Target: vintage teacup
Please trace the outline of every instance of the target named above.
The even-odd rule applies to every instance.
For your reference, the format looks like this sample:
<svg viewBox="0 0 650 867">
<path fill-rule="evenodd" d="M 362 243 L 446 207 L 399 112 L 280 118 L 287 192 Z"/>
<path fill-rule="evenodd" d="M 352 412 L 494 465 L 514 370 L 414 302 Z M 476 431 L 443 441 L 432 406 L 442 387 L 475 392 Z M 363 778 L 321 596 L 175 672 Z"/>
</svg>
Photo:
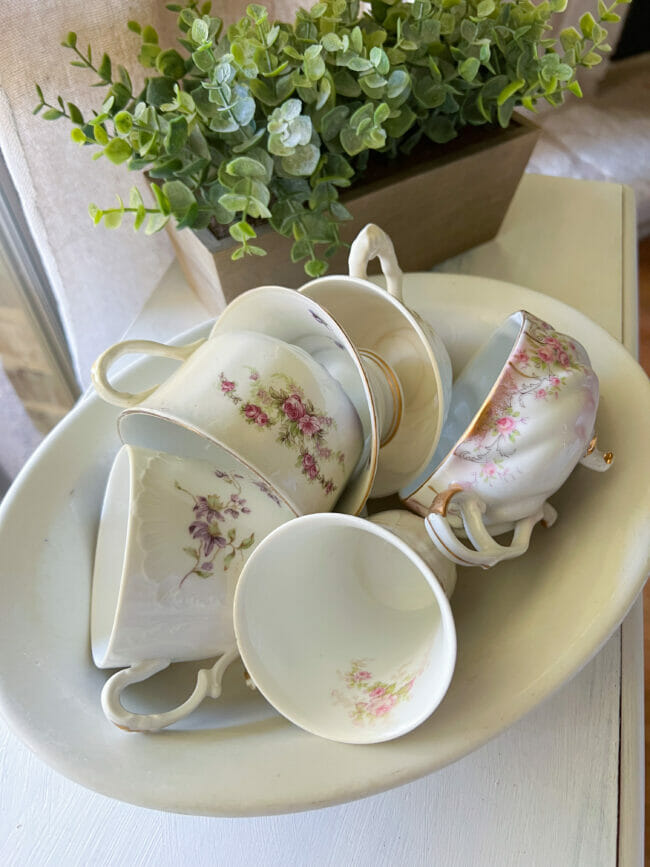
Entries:
<svg viewBox="0 0 650 867">
<path fill-rule="evenodd" d="M 211 334 L 211 339 L 245 329 L 270 336 L 304 350 L 339 382 L 352 403 L 360 419 L 363 438 L 363 448 L 361 456 L 336 504 L 335 510 L 350 514 L 358 514 L 365 505 L 373 485 L 382 435 L 387 435 L 391 424 L 392 398 L 390 387 L 372 361 L 361 356 L 337 321 L 318 304 L 290 289 L 278 286 L 263 286 L 245 292 L 233 300 L 215 322 Z M 369 376 L 373 377 L 372 385 Z"/>
<path fill-rule="evenodd" d="M 360 459 L 363 445 L 362 425 L 355 409 L 339 383 L 303 349 L 267 335 L 243 330 L 231 333 L 218 333 L 192 350 L 141 341 L 126 341 L 108 350 L 93 367 L 93 382 L 99 394 L 110 402 L 130 406 L 119 418 L 119 430 L 125 442 L 188 456 L 183 442 L 197 433 L 234 451 L 282 492 L 299 514 L 331 510 Z M 135 351 L 178 358 L 188 354 L 184 363 L 156 388 L 134 395 L 118 392 L 107 382 L 109 365 L 117 356 Z M 163 446 L 146 419 L 153 416 L 174 427 L 179 443 Z"/>
<path fill-rule="evenodd" d="M 454 384 L 450 410 L 436 453 L 422 476 L 399 493 L 408 507 L 426 518 L 427 530 L 438 549 L 459 564 L 488 566 L 526 551 L 532 529 L 538 520 L 551 525 L 557 515 L 545 500 L 560 488 L 578 462 L 597 470 L 607 470 L 612 458 L 611 452 L 603 456 L 596 448 L 594 429 L 599 393 L 597 379 L 585 350 L 577 341 L 523 310 L 510 316 L 468 363 Z M 515 529 L 512 545 L 500 545 L 491 537 Z M 458 540 L 458 531 L 464 531 L 474 548 Z"/>
<path fill-rule="evenodd" d="M 111 676 L 102 691 L 102 705 L 107 718 L 122 728 L 134 731 L 154 731 L 178 721 L 195 709 L 205 696 L 219 697 L 222 672 L 237 655 L 232 616 L 234 591 L 240 571 L 250 553 L 269 532 L 297 515 L 286 499 L 224 448 L 217 463 L 188 460 L 149 450 L 124 446 L 119 452 L 109 476 L 97 540 L 92 591 L 91 640 L 93 659 L 99 668 L 129 667 Z M 174 663 L 220 656 L 212 669 L 200 671 L 193 693 L 183 705 L 158 715 L 130 713 L 121 703 L 121 692 L 130 684 L 140 682 Z"/>
<path fill-rule="evenodd" d="M 348 743 L 374 743 L 400 737 L 424 721 L 441 702 L 450 684 L 456 660 L 456 633 L 446 594 L 425 562 L 403 541 L 383 526 L 348 515 L 329 513 L 302 517 L 272 532 L 251 556 L 242 571 L 235 596 L 234 621 L 238 645 L 243 662 L 255 686 L 280 713 L 300 727 L 325 738 Z"/>
<path fill-rule="evenodd" d="M 378 468 L 371 495 L 377 497 L 393 494 L 417 477 L 429 463 L 437 446 L 451 396 L 452 370 L 447 350 L 432 328 L 403 304 L 402 297 L 402 274 L 389 237 L 376 225 L 368 224 L 352 243 L 349 260 L 350 276 L 328 276 L 311 281 L 299 289 L 300 293 L 317 302 L 332 315 L 349 336 L 367 365 L 374 363 L 367 371 L 377 382 L 372 385 L 377 405 L 382 408 L 383 418 L 391 419 L 387 435 L 382 437 Z M 381 260 L 388 292 L 365 278 L 367 262 L 376 256 Z"/>
</svg>

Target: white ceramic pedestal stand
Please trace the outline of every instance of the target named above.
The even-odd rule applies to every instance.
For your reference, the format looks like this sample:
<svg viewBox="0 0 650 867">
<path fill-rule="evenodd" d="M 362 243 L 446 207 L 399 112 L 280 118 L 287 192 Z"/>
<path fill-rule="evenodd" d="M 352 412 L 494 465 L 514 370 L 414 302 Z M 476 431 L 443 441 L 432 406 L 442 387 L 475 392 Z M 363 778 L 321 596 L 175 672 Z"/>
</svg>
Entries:
<svg viewBox="0 0 650 867">
<path fill-rule="evenodd" d="M 524 719 L 471 755 L 429 777 L 363 801 L 303 814 L 253 819 L 215 819 L 159 813 L 112 800 L 82 788 L 48 768 L 0 724 L 0 865 L 171 867 L 188 863 L 210 867 L 326 867 L 430 867 L 538 867 L 627 867 L 643 863 L 643 674 L 641 605 L 638 601 L 621 628 L 580 675 Z M 630 193 L 620 185 L 525 176 L 497 239 L 449 262 L 437 270 L 494 277 L 548 293 L 587 313 L 635 354 L 637 338 L 635 216 Z M 186 287 L 178 271 L 172 268 L 131 330 L 134 336 L 165 340 L 208 317 Z"/>
</svg>

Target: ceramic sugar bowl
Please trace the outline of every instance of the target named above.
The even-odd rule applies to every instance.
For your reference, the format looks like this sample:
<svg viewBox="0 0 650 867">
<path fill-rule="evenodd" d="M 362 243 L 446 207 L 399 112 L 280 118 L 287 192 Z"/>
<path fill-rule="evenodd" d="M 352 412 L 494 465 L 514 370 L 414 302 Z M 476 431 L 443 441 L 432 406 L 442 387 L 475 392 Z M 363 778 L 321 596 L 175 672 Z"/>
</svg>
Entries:
<svg viewBox="0 0 650 867">
<path fill-rule="evenodd" d="M 613 459 L 611 453 L 603 455 L 597 450 L 594 429 L 599 393 L 597 379 L 585 350 L 578 342 L 529 313 L 521 311 L 510 316 L 470 361 L 455 382 L 448 418 L 430 468 L 409 488 L 399 493 L 408 507 L 426 518 L 429 535 L 438 548 L 460 564 L 489 566 L 502 559 L 517 556 L 526 549 L 533 524 L 541 520 L 551 524 L 556 516 L 545 500 L 560 488 L 579 461 L 596 470 L 606 470 Z M 491 536 L 514 529 L 516 534 L 511 546 L 498 545 Z M 456 538 L 461 529 L 475 545 L 473 549 Z"/>
</svg>

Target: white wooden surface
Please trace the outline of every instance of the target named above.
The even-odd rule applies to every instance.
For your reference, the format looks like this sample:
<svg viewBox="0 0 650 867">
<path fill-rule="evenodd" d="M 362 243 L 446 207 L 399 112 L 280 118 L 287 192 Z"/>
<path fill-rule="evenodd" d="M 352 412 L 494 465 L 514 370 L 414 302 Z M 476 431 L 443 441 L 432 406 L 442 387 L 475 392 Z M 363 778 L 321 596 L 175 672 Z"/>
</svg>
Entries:
<svg viewBox="0 0 650 867">
<path fill-rule="evenodd" d="M 276 867 L 443 865 L 447 867 L 535 867 L 588 867 L 642 865 L 643 714 L 641 624 L 639 602 L 623 628 L 623 660 L 620 629 L 597 656 L 571 683 L 516 725 L 462 761 L 428 778 L 360 802 L 297 815 L 254 819 L 212 819 L 164 814 L 119 803 L 80 788 L 47 768 L 0 723 L 0 865 L 157 865 L 181 864 Z M 634 228 L 627 195 L 621 186 L 526 176 L 496 241 L 446 263 L 442 270 L 488 275 L 545 291 L 583 310 L 634 351 L 636 347 Z M 206 317 L 200 305 L 188 293 L 174 267 L 130 331 L 139 336 L 169 337 Z M 626 808 L 619 834 L 619 744 L 622 751 L 621 806 Z"/>
</svg>

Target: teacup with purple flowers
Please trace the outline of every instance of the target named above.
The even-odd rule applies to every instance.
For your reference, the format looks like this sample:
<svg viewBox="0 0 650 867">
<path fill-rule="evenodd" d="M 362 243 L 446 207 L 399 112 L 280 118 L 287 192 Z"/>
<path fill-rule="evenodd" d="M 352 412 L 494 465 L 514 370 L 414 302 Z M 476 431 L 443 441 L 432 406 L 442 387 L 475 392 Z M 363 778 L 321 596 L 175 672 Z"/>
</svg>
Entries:
<svg viewBox="0 0 650 867">
<path fill-rule="evenodd" d="M 118 454 L 109 477 L 100 524 L 94 569 L 91 622 L 91 640 L 94 662 L 101 668 L 129 667 L 108 679 L 101 698 L 107 718 L 128 730 L 156 730 L 182 718 L 207 695 L 218 697 L 222 672 L 237 655 L 232 610 L 235 587 L 243 565 L 258 543 L 275 528 L 296 516 L 296 512 L 271 484 L 223 448 L 210 461 L 192 460 L 126 445 Z M 201 675 L 190 703 L 163 714 L 133 714 L 123 708 L 119 697 L 127 684 L 145 679 L 173 662 L 202 659 L 220 656 L 215 668 Z"/>
</svg>

